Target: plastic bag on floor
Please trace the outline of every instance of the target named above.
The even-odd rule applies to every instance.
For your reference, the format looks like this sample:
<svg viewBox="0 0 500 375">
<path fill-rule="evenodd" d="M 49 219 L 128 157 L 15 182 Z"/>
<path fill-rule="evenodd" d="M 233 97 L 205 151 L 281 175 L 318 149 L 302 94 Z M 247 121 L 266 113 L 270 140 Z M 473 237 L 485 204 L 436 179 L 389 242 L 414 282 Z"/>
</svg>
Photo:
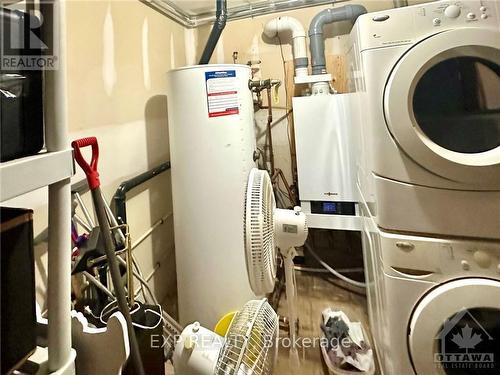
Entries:
<svg viewBox="0 0 500 375">
<path fill-rule="evenodd" d="M 342 367 L 347 364 L 362 372 L 367 372 L 371 369 L 373 362 L 373 352 L 367 343 L 362 326 L 360 322 L 351 322 L 347 315 L 341 311 L 334 311 L 327 307 L 322 313 L 323 320 L 321 327 L 328 341 L 328 355 L 331 362 L 338 367 Z"/>
</svg>

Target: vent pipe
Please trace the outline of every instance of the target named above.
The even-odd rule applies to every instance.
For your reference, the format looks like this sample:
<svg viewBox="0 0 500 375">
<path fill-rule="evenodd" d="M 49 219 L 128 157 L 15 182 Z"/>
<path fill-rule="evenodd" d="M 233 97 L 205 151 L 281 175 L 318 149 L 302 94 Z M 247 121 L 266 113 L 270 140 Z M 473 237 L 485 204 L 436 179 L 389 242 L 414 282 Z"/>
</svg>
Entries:
<svg viewBox="0 0 500 375">
<path fill-rule="evenodd" d="M 395 8 L 405 7 L 408 6 L 408 1 L 406 0 L 393 0 L 394 9 Z"/>
<path fill-rule="evenodd" d="M 208 64 L 222 32 L 225 27 L 227 19 L 227 0 L 216 0 L 216 18 L 210 34 L 199 62 L 200 65 L 204 64 Z"/>
<path fill-rule="evenodd" d="M 278 17 L 269 21 L 265 26 L 263 33 L 269 38 L 273 38 L 277 36 L 282 32 L 289 31 L 292 33 L 292 45 L 294 64 L 295 72 L 295 76 L 304 76 L 308 75 L 308 62 L 306 42 L 306 34 L 304 28 L 298 20 L 292 17 L 282 16 L 284 17 Z"/>
<path fill-rule="evenodd" d="M 330 23 L 349 20 L 353 23 L 353 24 L 360 15 L 367 13 L 366 8 L 360 5 L 347 5 L 337 8 L 329 8 L 322 11 L 315 16 L 311 22 L 309 29 L 310 46 L 312 65 L 312 73 L 313 75 L 326 73 L 326 64 L 323 31 L 323 26 Z"/>
</svg>

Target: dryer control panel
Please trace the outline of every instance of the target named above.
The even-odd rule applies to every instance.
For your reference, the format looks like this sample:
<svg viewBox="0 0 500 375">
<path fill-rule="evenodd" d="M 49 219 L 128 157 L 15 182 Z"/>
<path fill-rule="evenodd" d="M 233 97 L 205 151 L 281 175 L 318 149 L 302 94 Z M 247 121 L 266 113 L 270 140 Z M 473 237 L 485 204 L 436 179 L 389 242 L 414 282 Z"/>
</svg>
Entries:
<svg viewBox="0 0 500 375">
<path fill-rule="evenodd" d="M 454 28 L 473 27 L 500 29 L 499 13 L 500 2 L 493 0 L 470 0 L 468 1 L 440 1 L 366 14 L 359 17 L 355 26 L 355 33 L 359 39 L 360 51 L 376 48 L 387 47 L 398 45 L 412 44 L 433 34 Z"/>
<path fill-rule="evenodd" d="M 441 279 L 444 274 L 447 278 L 464 277 L 480 277 L 500 278 L 500 243 L 492 241 L 483 241 L 453 240 L 388 234 L 384 233 L 381 238 L 381 259 L 386 269 L 420 276 L 427 275 L 426 280 Z"/>
</svg>

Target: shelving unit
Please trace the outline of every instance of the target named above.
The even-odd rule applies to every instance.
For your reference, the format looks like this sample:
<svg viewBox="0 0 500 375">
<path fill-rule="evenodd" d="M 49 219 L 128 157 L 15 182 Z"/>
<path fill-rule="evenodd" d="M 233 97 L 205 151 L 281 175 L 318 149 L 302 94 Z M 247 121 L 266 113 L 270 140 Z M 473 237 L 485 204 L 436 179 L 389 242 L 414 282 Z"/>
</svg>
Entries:
<svg viewBox="0 0 500 375">
<path fill-rule="evenodd" d="M 74 170 L 72 158 L 72 150 L 66 148 L 66 150 L 51 152 L 43 152 L 39 154 L 9 161 L 0 164 L 0 176 L 1 182 L 0 197 L 0 201 L 5 201 L 32 191 L 42 187 L 48 186 L 59 181 L 63 180 L 72 176 Z"/>
<path fill-rule="evenodd" d="M 44 99 L 46 152 L 0 164 L 0 201 L 2 202 L 48 185 L 48 218 L 49 222 L 47 275 L 48 281 L 47 294 L 48 316 L 48 348 L 39 348 L 30 358 L 41 366 L 38 374 L 56 374 L 67 375 L 76 373 L 74 363 L 76 354 L 71 345 L 71 239 L 70 235 L 71 219 L 71 210 L 70 179 L 74 172 L 72 153 L 69 142 L 67 126 L 67 109 L 66 8 L 66 0 L 53 0 L 55 1 L 39 4 L 46 24 L 53 24 L 53 28 L 46 27 L 43 36 L 44 40 L 58 43 L 58 69 L 45 72 L 45 84 Z"/>
</svg>

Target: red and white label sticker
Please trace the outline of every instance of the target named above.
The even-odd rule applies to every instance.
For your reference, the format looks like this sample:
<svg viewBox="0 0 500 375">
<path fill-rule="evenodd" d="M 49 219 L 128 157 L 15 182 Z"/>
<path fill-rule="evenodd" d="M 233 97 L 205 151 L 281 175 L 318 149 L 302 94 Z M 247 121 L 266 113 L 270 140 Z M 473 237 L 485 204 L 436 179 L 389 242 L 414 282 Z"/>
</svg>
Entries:
<svg viewBox="0 0 500 375">
<path fill-rule="evenodd" d="M 207 99 L 209 117 L 216 117 L 239 114 L 239 100 L 237 86 L 236 70 L 229 70 L 225 71 L 217 71 L 205 72 Z"/>
</svg>

